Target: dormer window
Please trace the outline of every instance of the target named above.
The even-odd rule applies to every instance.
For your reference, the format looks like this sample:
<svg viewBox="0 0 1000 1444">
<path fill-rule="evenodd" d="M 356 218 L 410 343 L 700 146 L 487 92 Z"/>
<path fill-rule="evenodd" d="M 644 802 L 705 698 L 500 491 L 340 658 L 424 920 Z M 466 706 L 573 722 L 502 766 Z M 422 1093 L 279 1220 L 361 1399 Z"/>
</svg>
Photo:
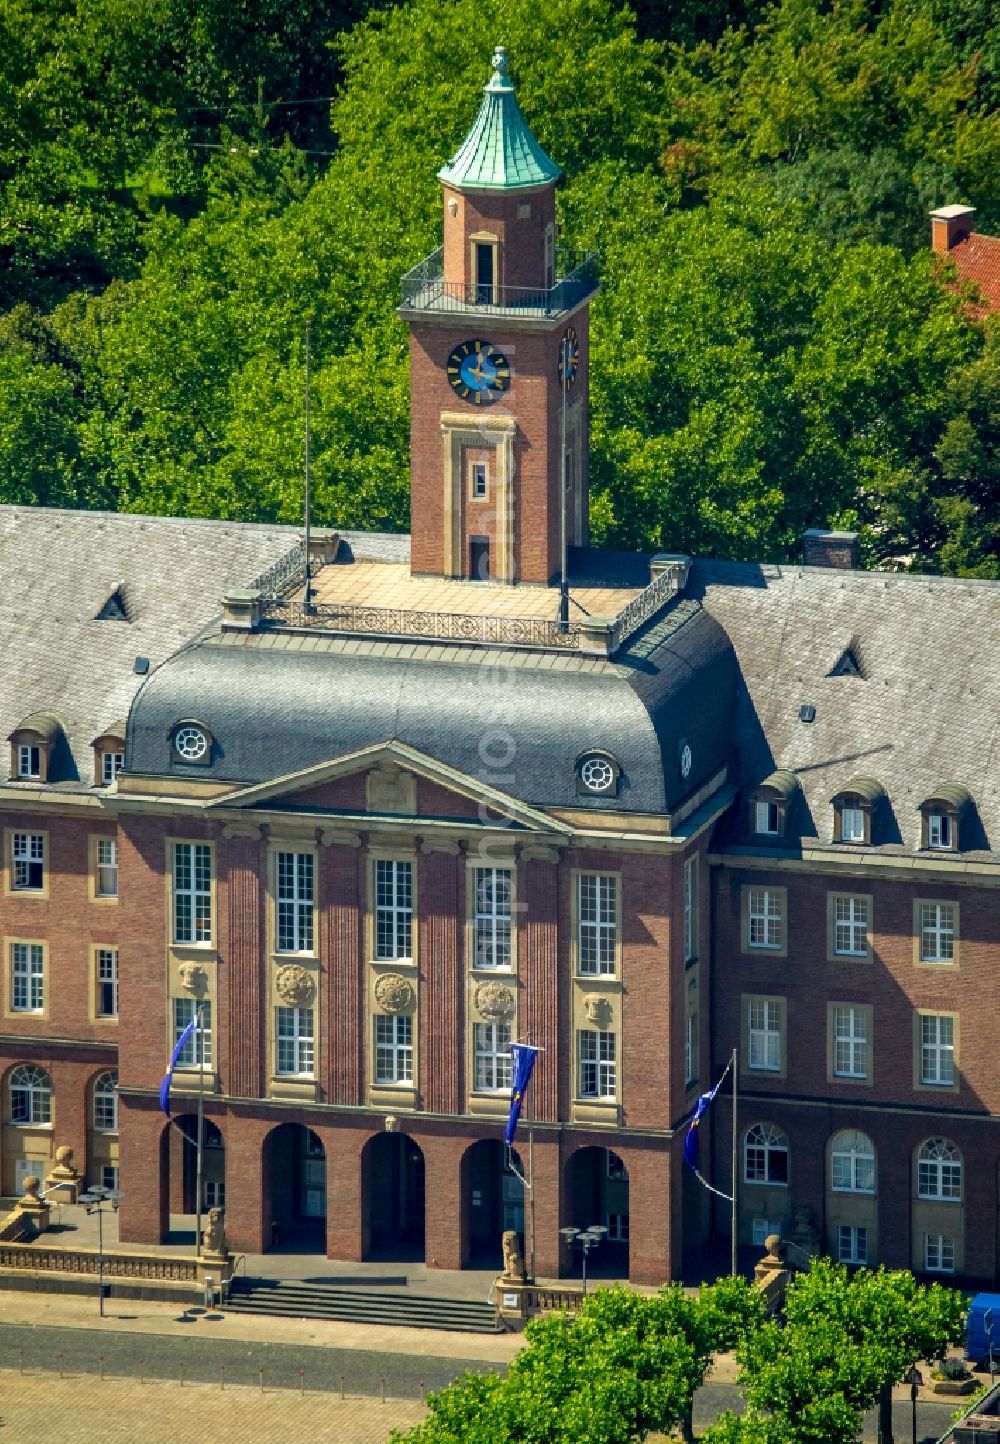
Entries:
<svg viewBox="0 0 1000 1444">
<path fill-rule="evenodd" d="M 781 831 L 781 810 L 777 801 L 757 800 L 754 804 L 754 831 L 758 834 L 778 835 Z"/>
<path fill-rule="evenodd" d="M 844 805 L 840 810 L 841 833 L 841 840 L 845 842 L 864 843 L 866 839 L 865 814 L 863 809 L 856 805 Z"/>
<path fill-rule="evenodd" d="M 98 787 L 111 787 L 124 765 L 125 751 L 125 722 L 121 721 L 93 741 L 95 762 L 94 785 Z"/>
<path fill-rule="evenodd" d="M 45 782 L 49 779 L 53 752 L 61 731 L 61 726 L 55 718 L 45 715 L 36 715 L 26 719 L 8 736 L 11 747 L 9 774 L 13 780 Z"/>
<path fill-rule="evenodd" d="M 961 842 L 962 820 L 972 808 L 972 797 L 961 784 L 945 783 L 938 787 L 932 796 L 926 799 L 921 806 L 921 824 L 920 849 L 944 852 L 956 852 L 960 850 Z"/>
<path fill-rule="evenodd" d="M 876 835 L 873 820 L 885 795 L 881 784 L 876 779 L 864 777 L 854 779 L 832 798 L 834 813 L 833 842 L 859 846 L 869 846 Z"/>
<path fill-rule="evenodd" d="M 578 758 L 576 766 L 578 793 L 593 796 L 617 796 L 620 774 L 620 767 L 616 758 L 611 753 L 595 749 L 584 753 Z"/>
<path fill-rule="evenodd" d="M 101 755 L 101 779 L 102 785 L 107 786 L 111 785 L 124 765 L 124 750 L 119 751 L 103 751 Z"/>
<path fill-rule="evenodd" d="M 751 835 L 768 839 L 785 835 L 789 809 L 799 784 L 795 774 L 785 769 L 778 769 L 754 789 L 749 795 L 749 824 Z"/>
<path fill-rule="evenodd" d="M 17 760 L 16 777 L 23 779 L 39 779 L 41 775 L 41 749 L 38 745 L 20 744 L 17 748 Z"/>
<path fill-rule="evenodd" d="M 205 725 L 193 719 L 187 719 L 177 723 L 171 731 L 171 752 L 173 761 L 190 765 L 208 766 L 212 757 L 212 735 Z"/>
</svg>

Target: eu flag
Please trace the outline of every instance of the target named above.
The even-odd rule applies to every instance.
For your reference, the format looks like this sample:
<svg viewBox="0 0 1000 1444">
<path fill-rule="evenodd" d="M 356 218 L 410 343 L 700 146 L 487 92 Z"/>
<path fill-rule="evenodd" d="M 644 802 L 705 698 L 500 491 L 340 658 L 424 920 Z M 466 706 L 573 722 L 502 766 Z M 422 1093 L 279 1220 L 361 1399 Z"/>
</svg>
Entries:
<svg viewBox="0 0 1000 1444">
<path fill-rule="evenodd" d="M 692 1116 L 685 1139 L 683 1151 L 683 1162 L 695 1172 L 699 1172 L 699 1126 L 701 1119 L 718 1093 L 726 1074 L 725 1072 L 713 1088 L 699 1097 Z"/>
<path fill-rule="evenodd" d="M 509 1146 L 513 1143 L 524 1097 L 539 1049 L 523 1043 L 515 1043 L 511 1045 L 512 1065 L 512 1091 L 510 1111 L 504 1134 L 505 1143 Z"/>
<path fill-rule="evenodd" d="M 169 1119 L 170 1109 L 169 1094 L 173 1071 L 184 1048 L 196 1027 L 196 1018 L 192 1018 L 181 1034 L 175 1046 L 162 1081 L 160 1092 L 160 1105 L 162 1110 Z"/>
</svg>

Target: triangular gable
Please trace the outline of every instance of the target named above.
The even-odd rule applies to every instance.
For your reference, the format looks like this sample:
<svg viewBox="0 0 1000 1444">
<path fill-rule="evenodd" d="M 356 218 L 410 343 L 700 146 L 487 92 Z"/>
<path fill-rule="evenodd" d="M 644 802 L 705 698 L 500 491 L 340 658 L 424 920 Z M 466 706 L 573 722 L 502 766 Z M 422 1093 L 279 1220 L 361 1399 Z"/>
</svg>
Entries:
<svg viewBox="0 0 1000 1444">
<path fill-rule="evenodd" d="M 385 741 L 263 783 L 239 789 L 209 802 L 207 808 L 248 809 L 279 800 L 291 801 L 299 794 L 313 790 L 325 783 L 368 772 L 382 764 L 389 764 L 432 782 L 465 799 L 489 805 L 490 811 L 530 831 L 570 833 L 572 828 L 500 790 L 486 785 L 455 768 L 441 762 L 402 742 Z"/>
<path fill-rule="evenodd" d="M 105 620 L 130 621 L 122 584 L 118 585 L 108 596 L 96 614 L 95 620 Z"/>
<path fill-rule="evenodd" d="M 843 650 L 838 659 L 827 675 L 832 676 L 851 676 L 865 679 L 865 673 L 856 648 L 853 643 Z"/>
</svg>

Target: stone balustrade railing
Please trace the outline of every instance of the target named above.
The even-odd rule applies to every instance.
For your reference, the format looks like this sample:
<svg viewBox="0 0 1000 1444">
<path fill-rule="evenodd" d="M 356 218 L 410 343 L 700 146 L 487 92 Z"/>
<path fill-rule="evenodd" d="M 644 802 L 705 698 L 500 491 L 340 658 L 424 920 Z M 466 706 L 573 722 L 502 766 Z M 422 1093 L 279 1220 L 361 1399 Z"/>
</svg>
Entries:
<svg viewBox="0 0 1000 1444">
<path fill-rule="evenodd" d="M 232 1272 L 232 1258 L 165 1255 L 158 1253 L 126 1253 L 104 1252 L 103 1268 L 105 1279 L 122 1278 L 200 1284 L 207 1272 L 218 1282 L 228 1280 Z M 35 1243 L 10 1243 L 0 1245 L 0 1269 L 99 1276 L 100 1271 L 100 1255 L 98 1250 L 46 1246 Z"/>
</svg>

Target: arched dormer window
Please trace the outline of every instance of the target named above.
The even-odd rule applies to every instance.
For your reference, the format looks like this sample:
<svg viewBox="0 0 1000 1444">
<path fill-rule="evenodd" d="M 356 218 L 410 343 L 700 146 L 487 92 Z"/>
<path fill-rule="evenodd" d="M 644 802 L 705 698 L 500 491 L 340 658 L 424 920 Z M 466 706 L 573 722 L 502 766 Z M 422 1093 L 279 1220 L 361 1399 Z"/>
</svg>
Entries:
<svg viewBox="0 0 1000 1444">
<path fill-rule="evenodd" d="M 881 802 L 885 795 L 882 785 L 874 778 L 856 778 L 832 797 L 834 820 L 833 836 L 834 842 L 869 846 L 876 838 L 876 830 L 873 824 Z"/>
<path fill-rule="evenodd" d="M 38 714 L 25 719 L 9 736 L 11 751 L 9 776 L 13 780 L 45 782 L 49 779 L 54 751 L 62 731 L 61 724 L 53 716 Z"/>
<path fill-rule="evenodd" d="M 968 790 L 959 784 L 943 783 L 920 805 L 921 825 L 920 848 L 926 850 L 957 852 L 961 847 L 962 818 L 972 809 L 972 799 Z"/>
<path fill-rule="evenodd" d="M 749 830 L 752 836 L 766 838 L 783 837 L 786 832 L 789 812 L 799 785 L 794 773 L 783 768 L 774 772 L 749 793 Z"/>
<path fill-rule="evenodd" d="M 611 753 L 603 749 L 593 748 L 586 751 L 579 756 L 576 763 L 576 773 L 577 793 L 588 796 L 617 797 L 620 777 L 620 766 L 616 757 Z"/>
<path fill-rule="evenodd" d="M 209 766 L 212 760 L 213 748 L 213 735 L 204 723 L 196 719 L 182 719 L 171 728 L 169 736 L 171 760 L 175 763 L 198 766 Z"/>
<path fill-rule="evenodd" d="M 95 764 L 94 785 L 98 787 L 108 787 L 113 783 L 124 765 L 126 724 L 122 721 L 114 724 L 104 733 L 94 739 L 93 743 Z"/>
</svg>

